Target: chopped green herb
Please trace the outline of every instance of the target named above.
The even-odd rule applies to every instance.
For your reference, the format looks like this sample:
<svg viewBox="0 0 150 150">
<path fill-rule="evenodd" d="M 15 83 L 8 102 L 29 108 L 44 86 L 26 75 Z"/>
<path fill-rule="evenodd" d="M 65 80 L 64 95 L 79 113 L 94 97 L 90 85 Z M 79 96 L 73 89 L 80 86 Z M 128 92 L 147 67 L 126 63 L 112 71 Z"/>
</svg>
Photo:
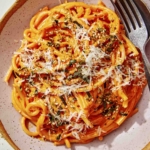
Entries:
<svg viewBox="0 0 150 150">
<path fill-rule="evenodd" d="M 69 21 L 72 22 L 72 18 L 70 16 Z"/>
<path fill-rule="evenodd" d="M 115 104 L 113 105 L 109 108 L 104 110 L 102 114 L 104 115 L 111 114 L 116 110 L 116 105 Z"/>
<path fill-rule="evenodd" d="M 57 113 L 57 115 L 60 115 L 61 113 L 62 112 L 58 110 Z"/>
<path fill-rule="evenodd" d="M 112 113 L 116 111 L 117 107 L 117 106 L 116 102 L 110 100 L 110 93 L 107 93 L 105 94 L 100 98 L 102 103 L 103 109 L 102 115 L 112 115 Z"/>
<path fill-rule="evenodd" d="M 60 140 L 61 136 L 61 134 L 59 134 L 58 136 L 57 134 L 56 140 Z"/>
<path fill-rule="evenodd" d="M 109 109 L 110 114 L 111 113 L 115 111 L 116 109 L 116 104 L 113 104 Z"/>
<path fill-rule="evenodd" d="M 33 81 L 29 81 L 29 84 L 33 86 L 34 86 L 34 82 Z"/>
<path fill-rule="evenodd" d="M 113 47 L 108 47 L 106 50 L 107 53 L 111 53 L 113 51 Z"/>
<path fill-rule="evenodd" d="M 69 29 L 69 27 L 65 26 L 61 28 L 65 30 Z"/>
<path fill-rule="evenodd" d="M 90 79 L 88 76 L 86 77 L 81 78 L 87 83 L 90 83 Z"/>
<path fill-rule="evenodd" d="M 113 40 L 117 39 L 116 35 L 110 35 L 110 39 Z"/>
<path fill-rule="evenodd" d="M 58 20 L 55 20 L 55 23 L 58 24 Z"/>
<path fill-rule="evenodd" d="M 51 122 L 54 122 L 55 121 L 55 117 L 51 114 L 48 114 L 48 116 Z"/>
<path fill-rule="evenodd" d="M 85 61 L 80 61 L 79 64 L 81 65 L 85 64 Z"/>
<path fill-rule="evenodd" d="M 64 108 L 60 105 L 58 109 L 61 110 Z"/>
<path fill-rule="evenodd" d="M 103 28 L 98 28 L 97 30 L 98 32 L 102 32 L 103 30 Z"/>
<path fill-rule="evenodd" d="M 89 98 L 91 98 L 91 96 L 90 92 L 86 92 Z"/>
<path fill-rule="evenodd" d="M 68 105 L 67 104 L 64 97 L 62 96 L 60 96 L 60 98 L 64 105 Z"/>
<path fill-rule="evenodd" d="M 57 127 L 60 126 L 64 125 L 64 123 L 62 121 L 58 121 L 57 123 Z"/>
<path fill-rule="evenodd" d="M 34 93 L 36 96 L 38 93 L 38 89 L 36 89 Z"/>
<path fill-rule="evenodd" d="M 78 71 L 74 72 L 74 74 L 72 76 L 73 78 L 82 77 L 82 75 L 79 69 Z"/>
<path fill-rule="evenodd" d="M 50 40 L 48 43 L 47 41 L 47 46 L 52 47 L 50 46 L 54 46 L 54 45 Z"/>
<path fill-rule="evenodd" d="M 117 65 L 116 68 L 120 70 L 122 67 L 122 65 Z"/>
<path fill-rule="evenodd" d="M 24 67 L 19 69 L 21 71 L 25 69 L 27 69 L 27 67 Z"/>
<path fill-rule="evenodd" d="M 58 43 L 54 45 L 56 46 L 54 47 L 59 48 L 60 46 L 60 44 Z"/>
<path fill-rule="evenodd" d="M 107 102 L 105 101 L 103 101 L 103 106 L 104 110 L 105 110 L 107 106 Z"/>
<path fill-rule="evenodd" d="M 72 22 L 76 24 L 81 28 L 83 28 L 83 26 L 76 21 L 74 21 Z"/>
<path fill-rule="evenodd" d="M 76 63 L 76 60 L 71 60 L 70 59 L 69 66 L 71 66 Z"/>
<path fill-rule="evenodd" d="M 118 113 L 122 116 L 127 116 L 128 114 L 124 112 L 123 112 Z"/>
<path fill-rule="evenodd" d="M 69 80 L 73 79 L 72 78 L 72 75 L 70 75 L 66 78 Z"/>
<path fill-rule="evenodd" d="M 107 110 L 109 109 L 105 109 L 104 111 L 103 109 L 102 115 L 107 115 L 109 111 Z"/>
</svg>

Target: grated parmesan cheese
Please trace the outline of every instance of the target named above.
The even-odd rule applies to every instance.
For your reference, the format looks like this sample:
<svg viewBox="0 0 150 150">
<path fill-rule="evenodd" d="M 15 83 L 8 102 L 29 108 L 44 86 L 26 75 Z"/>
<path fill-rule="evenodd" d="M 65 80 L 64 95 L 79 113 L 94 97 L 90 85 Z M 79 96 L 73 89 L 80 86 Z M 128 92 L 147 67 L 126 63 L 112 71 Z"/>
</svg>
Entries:
<svg viewBox="0 0 150 150">
<path fill-rule="evenodd" d="M 75 36 L 77 40 L 81 41 L 82 40 L 86 40 L 90 41 L 90 38 L 89 38 L 87 30 L 83 28 L 77 28 L 75 31 Z"/>
<path fill-rule="evenodd" d="M 74 137 L 79 140 L 80 140 L 79 134 L 75 131 L 73 131 L 71 132 Z"/>
</svg>

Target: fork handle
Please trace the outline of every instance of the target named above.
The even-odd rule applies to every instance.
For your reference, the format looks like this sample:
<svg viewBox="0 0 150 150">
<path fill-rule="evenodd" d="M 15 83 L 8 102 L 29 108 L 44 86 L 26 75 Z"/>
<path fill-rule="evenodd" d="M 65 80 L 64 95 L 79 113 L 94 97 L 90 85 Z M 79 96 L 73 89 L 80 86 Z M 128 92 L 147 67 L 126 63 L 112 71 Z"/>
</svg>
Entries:
<svg viewBox="0 0 150 150">
<path fill-rule="evenodd" d="M 138 8 L 143 18 L 145 23 L 148 30 L 149 35 L 150 37 L 150 11 L 146 5 L 147 4 L 143 4 L 145 3 L 140 0 L 134 0 L 134 2 Z"/>
<path fill-rule="evenodd" d="M 145 61 L 144 64 L 145 75 L 147 79 L 147 83 L 150 91 L 150 75 L 146 66 Z"/>
<path fill-rule="evenodd" d="M 150 63 L 146 55 L 145 51 L 148 47 L 149 44 L 150 46 L 150 37 L 145 44 L 143 50 L 142 52 L 141 50 L 142 53 L 144 65 L 145 74 L 146 76 L 149 89 L 150 91 Z"/>
</svg>

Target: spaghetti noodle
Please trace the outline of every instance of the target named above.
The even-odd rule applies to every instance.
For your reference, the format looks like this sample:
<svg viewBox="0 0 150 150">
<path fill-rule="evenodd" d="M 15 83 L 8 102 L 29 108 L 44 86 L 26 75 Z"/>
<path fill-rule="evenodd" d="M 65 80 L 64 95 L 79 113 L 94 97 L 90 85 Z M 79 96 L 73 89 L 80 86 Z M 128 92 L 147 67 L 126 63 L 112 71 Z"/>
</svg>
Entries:
<svg viewBox="0 0 150 150">
<path fill-rule="evenodd" d="M 137 112 L 136 105 L 142 94 L 143 89 L 146 85 L 146 81 L 142 62 L 141 55 L 135 47 L 125 35 L 123 26 L 115 13 L 109 9 L 102 3 L 95 5 L 90 5 L 80 2 L 72 2 L 62 4 L 51 9 L 46 7 L 39 11 L 31 20 L 29 28 L 24 31 L 24 38 L 21 46 L 14 54 L 9 72 L 5 79 L 7 82 L 12 72 L 15 76 L 12 95 L 12 103 L 15 108 L 22 116 L 21 124 L 24 132 L 30 136 L 37 137 L 41 137 L 52 142 L 56 145 L 66 144 L 67 147 L 70 147 L 71 143 L 87 143 L 98 137 L 101 140 L 105 136 L 117 128 L 128 118 L 132 115 Z M 36 132 L 30 131 L 26 123 L 27 121 L 32 122 L 36 127 Z"/>
</svg>

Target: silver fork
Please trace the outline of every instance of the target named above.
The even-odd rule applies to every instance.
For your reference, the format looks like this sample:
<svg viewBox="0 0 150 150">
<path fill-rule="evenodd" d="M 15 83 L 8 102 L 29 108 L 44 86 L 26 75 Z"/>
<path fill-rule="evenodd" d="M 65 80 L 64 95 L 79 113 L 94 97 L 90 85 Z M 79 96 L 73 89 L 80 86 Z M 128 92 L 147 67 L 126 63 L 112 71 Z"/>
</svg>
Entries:
<svg viewBox="0 0 150 150">
<path fill-rule="evenodd" d="M 125 28 L 127 35 L 131 41 L 132 41 L 134 45 L 140 49 L 143 59 L 145 72 L 148 84 L 149 89 L 150 91 L 150 64 L 148 59 L 145 53 L 145 45 L 147 41 L 148 37 L 148 32 L 146 26 L 142 17 L 140 13 L 133 0 L 111 0 L 114 6 L 116 11 L 120 17 L 121 20 L 125 27 Z"/>
</svg>

